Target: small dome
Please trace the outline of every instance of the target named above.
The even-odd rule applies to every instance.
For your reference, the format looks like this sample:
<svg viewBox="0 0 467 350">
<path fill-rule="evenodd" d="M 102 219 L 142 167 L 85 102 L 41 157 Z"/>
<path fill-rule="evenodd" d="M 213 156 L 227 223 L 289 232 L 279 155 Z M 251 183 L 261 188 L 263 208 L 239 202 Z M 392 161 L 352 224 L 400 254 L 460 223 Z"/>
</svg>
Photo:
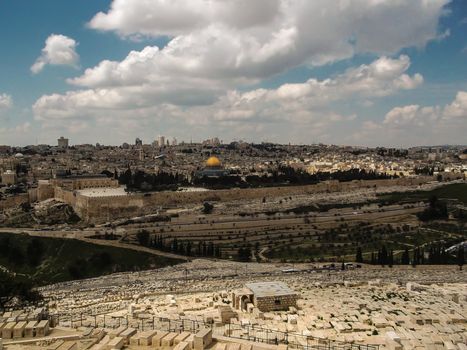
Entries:
<svg viewBox="0 0 467 350">
<path fill-rule="evenodd" d="M 16 156 L 14 157 L 18 158 L 22 158 L 24 155 L 22 153 L 18 153 L 14 155 Z"/>
<path fill-rule="evenodd" d="M 221 164 L 220 160 L 216 157 L 212 156 L 206 162 L 206 166 L 209 167 L 220 167 L 221 165 Z"/>
</svg>

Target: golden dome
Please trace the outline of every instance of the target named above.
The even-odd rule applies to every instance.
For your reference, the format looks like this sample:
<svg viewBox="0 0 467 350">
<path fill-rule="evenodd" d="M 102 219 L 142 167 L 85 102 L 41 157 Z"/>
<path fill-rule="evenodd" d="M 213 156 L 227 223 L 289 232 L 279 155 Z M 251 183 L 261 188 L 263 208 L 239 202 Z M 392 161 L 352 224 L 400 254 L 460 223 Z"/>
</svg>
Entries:
<svg viewBox="0 0 467 350">
<path fill-rule="evenodd" d="M 217 157 L 213 156 L 211 156 L 206 162 L 206 166 L 209 167 L 219 167 L 221 166 L 221 162 L 220 161 Z"/>
</svg>

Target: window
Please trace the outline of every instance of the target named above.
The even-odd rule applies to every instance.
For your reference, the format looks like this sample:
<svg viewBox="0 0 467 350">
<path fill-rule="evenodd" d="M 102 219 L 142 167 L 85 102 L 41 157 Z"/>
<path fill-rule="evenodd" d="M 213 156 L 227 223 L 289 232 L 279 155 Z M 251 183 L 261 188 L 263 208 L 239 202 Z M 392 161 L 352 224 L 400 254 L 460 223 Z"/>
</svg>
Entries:
<svg viewBox="0 0 467 350">
<path fill-rule="evenodd" d="M 280 305 L 281 304 L 281 300 L 279 299 L 275 299 L 275 305 Z"/>
</svg>

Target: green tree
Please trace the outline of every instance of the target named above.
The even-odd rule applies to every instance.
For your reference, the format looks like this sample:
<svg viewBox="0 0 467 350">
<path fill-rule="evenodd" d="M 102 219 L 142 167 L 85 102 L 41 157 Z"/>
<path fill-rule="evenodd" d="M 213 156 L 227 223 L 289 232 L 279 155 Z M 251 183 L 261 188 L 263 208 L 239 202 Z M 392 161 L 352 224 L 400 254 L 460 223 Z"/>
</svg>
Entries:
<svg viewBox="0 0 467 350">
<path fill-rule="evenodd" d="M 462 268 L 465 262 L 465 252 L 464 247 L 462 244 L 458 247 L 457 254 L 457 263 L 459 267 L 460 270 L 462 270 Z"/>
<path fill-rule="evenodd" d="M 146 230 L 141 230 L 137 232 L 136 237 L 140 245 L 144 246 L 148 246 L 149 245 L 150 235 L 148 231 Z"/>
<path fill-rule="evenodd" d="M 33 238 L 28 244 L 26 250 L 26 255 L 27 261 L 29 265 L 34 267 L 39 265 L 42 259 L 45 250 L 43 244 L 41 240 L 37 238 Z"/>
<path fill-rule="evenodd" d="M 15 301 L 19 303 L 31 302 L 35 302 L 39 301 L 42 297 L 40 293 L 33 289 L 32 282 L 28 280 L 29 281 L 18 281 L 10 274 L 0 269 L 0 310 L 5 310 L 6 306 Z"/>
<path fill-rule="evenodd" d="M 389 267 L 393 267 L 394 261 L 394 255 L 393 250 L 390 250 L 388 258 L 388 265 Z"/>
<path fill-rule="evenodd" d="M 408 265 L 410 264 L 410 257 L 408 249 L 406 248 L 403 253 L 401 259 L 401 264 Z"/>
<path fill-rule="evenodd" d="M 356 257 L 356 262 L 359 263 L 363 263 L 363 259 L 361 246 L 357 248 Z"/>
<path fill-rule="evenodd" d="M 214 208 L 214 207 L 211 203 L 207 202 L 205 202 L 204 201 L 203 206 L 202 212 L 205 214 L 211 214 Z"/>
</svg>

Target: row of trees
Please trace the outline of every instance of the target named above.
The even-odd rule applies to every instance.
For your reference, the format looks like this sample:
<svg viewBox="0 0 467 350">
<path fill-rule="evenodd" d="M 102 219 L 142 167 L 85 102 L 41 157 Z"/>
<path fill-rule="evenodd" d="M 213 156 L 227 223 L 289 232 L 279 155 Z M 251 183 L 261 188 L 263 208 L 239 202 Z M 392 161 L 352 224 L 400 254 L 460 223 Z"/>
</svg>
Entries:
<svg viewBox="0 0 467 350">
<path fill-rule="evenodd" d="M 271 186 L 279 184 L 287 184 L 300 185 L 315 184 L 321 181 L 334 180 L 338 180 L 342 182 L 357 180 L 364 180 L 387 179 L 394 177 L 388 175 L 360 169 L 353 169 L 344 171 L 330 172 L 319 172 L 315 174 L 311 174 L 301 169 L 297 169 L 287 166 L 281 166 L 276 170 L 271 171 L 270 174 L 261 176 L 255 175 L 250 175 L 243 178 L 239 175 L 233 175 L 217 177 L 208 177 L 194 178 L 193 183 L 196 185 L 211 187 L 227 188 L 232 186 L 243 187 L 262 187 Z"/>
<path fill-rule="evenodd" d="M 462 245 L 457 249 L 455 258 L 448 253 L 442 245 L 436 244 L 438 245 L 430 245 L 426 250 L 420 247 L 414 248 L 411 254 L 407 248 L 406 248 L 401 255 L 400 260 L 395 260 L 393 250 L 388 250 L 384 245 L 376 252 L 371 253 L 370 261 L 365 261 L 363 255 L 361 247 L 357 248 L 355 260 L 359 263 L 363 263 L 366 262 L 374 265 L 378 264 L 384 266 L 386 265 L 391 266 L 395 264 L 408 265 L 417 266 L 415 265 L 432 264 L 456 264 L 462 267 L 465 263 L 465 252 Z"/>
<path fill-rule="evenodd" d="M 420 221 L 426 221 L 442 219 L 448 219 L 448 212 L 446 203 L 438 200 L 437 196 L 431 196 L 429 199 L 429 206 L 423 211 L 417 215 Z"/>
<path fill-rule="evenodd" d="M 190 256 L 211 257 L 222 258 L 222 251 L 220 245 L 214 244 L 211 240 L 210 242 L 202 241 L 195 242 L 189 241 L 183 241 L 176 238 L 168 239 L 162 235 L 156 235 L 153 239 L 147 230 L 142 230 L 135 234 L 140 245 L 178 254 Z"/>
<path fill-rule="evenodd" d="M 180 186 L 194 185 L 215 188 L 244 187 L 258 187 L 273 186 L 279 184 L 290 184 L 299 185 L 314 184 L 321 181 L 334 180 L 344 181 L 386 179 L 394 177 L 388 175 L 379 173 L 369 170 L 353 169 L 344 171 L 330 172 L 320 172 L 315 174 L 311 174 L 301 169 L 297 169 L 287 166 L 280 166 L 275 170 L 271 170 L 269 174 L 261 176 L 255 175 L 251 175 L 243 177 L 239 174 L 231 174 L 226 176 L 214 177 L 200 177 L 192 176 L 193 180 L 190 183 L 185 175 L 178 173 L 172 173 L 161 171 L 155 174 L 147 173 L 141 170 L 137 170 L 134 172 L 129 168 L 122 173 L 106 171 L 102 171 L 104 175 L 118 179 L 119 183 L 126 186 L 129 190 L 148 191 L 171 189 Z"/>
<path fill-rule="evenodd" d="M 129 167 L 127 170 L 118 175 L 116 171 L 113 175 L 109 172 L 104 173 L 108 176 L 112 176 L 119 181 L 120 184 L 125 185 L 129 190 L 149 191 L 163 189 L 167 189 L 171 186 L 183 186 L 188 185 L 188 180 L 183 174 L 175 173 L 176 174 L 160 171 L 154 175 L 140 170 L 138 170 L 133 173 Z"/>
</svg>

